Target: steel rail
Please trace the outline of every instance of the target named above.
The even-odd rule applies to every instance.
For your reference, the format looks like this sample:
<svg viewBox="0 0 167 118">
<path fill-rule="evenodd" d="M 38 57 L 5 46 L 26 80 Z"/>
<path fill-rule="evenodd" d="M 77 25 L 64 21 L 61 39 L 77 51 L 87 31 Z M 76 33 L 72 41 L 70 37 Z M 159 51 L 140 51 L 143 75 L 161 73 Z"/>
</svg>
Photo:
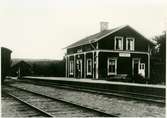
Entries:
<svg viewBox="0 0 167 118">
<path fill-rule="evenodd" d="M 54 116 L 46 112 L 41 109 L 40 109 L 33 105 L 28 103 L 28 102 L 25 101 L 10 93 L 6 92 L 3 92 L 9 96 L 13 97 L 13 98 L 22 103 L 25 104 L 30 107 L 43 114 L 45 115 L 43 116 L 50 117 L 54 117 Z"/>
<path fill-rule="evenodd" d="M 87 106 L 82 106 L 78 104 L 68 101 L 67 101 L 60 99 L 52 97 L 48 95 L 42 94 L 29 90 L 28 90 L 24 88 L 24 89 L 14 86 L 10 85 L 6 85 L 6 86 L 11 87 L 24 91 L 35 94 L 40 96 L 54 100 L 60 102 L 67 104 L 72 105 L 79 108 L 82 108 L 86 110 L 96 112 L 100 114 L 105 116 L 106 117 L 118 117 L 118 115 L 108 113 L 100 111 L 101 110 L 97 110 Z"/>
</svg>

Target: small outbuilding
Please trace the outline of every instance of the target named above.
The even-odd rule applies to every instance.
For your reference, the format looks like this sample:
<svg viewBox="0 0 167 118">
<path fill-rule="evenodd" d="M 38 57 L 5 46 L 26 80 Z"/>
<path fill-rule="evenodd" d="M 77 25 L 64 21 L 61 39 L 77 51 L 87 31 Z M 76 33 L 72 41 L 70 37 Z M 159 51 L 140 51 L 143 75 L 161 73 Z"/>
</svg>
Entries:
<svg viewBox="0 0 167 118">
<path fill-rule="evenodd" d="M 8 76 L 10 71 L 11 59 L 11 55 L 12 51 L 10 49 L 3 47 L 1 47 L 1 81 L 3 82 L 6 76 Z"/>
</svg>

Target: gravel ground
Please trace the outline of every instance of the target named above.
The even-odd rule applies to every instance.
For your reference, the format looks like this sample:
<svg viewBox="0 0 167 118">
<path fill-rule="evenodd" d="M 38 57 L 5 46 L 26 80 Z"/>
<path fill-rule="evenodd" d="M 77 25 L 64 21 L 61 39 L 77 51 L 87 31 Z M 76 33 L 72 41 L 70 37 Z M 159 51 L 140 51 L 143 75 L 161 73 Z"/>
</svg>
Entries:
<svg viewBox="0 0 167 118">
<path fill-rule="evenodd" d="M 55 88 L 51 87 L 42 86 L 30 84 L 16 83 L 11 84 L 11 85 L 23 88 L 29 89 L 36 92 L 46 94 L 50 96 L 64 100 L 70 101 L 74 103 L 86 106 L 110 113 L 115 115 L 119 115 L 121 117 L 165 117 L 165 106 L 155 105 L 157 104 L 152 104 L 141 102 L 134 100 L 121 99 L 116 97 L 110 97 L 102 95 L 98 95 L 90 93 L 75 91 L 68 90 Z"/>
</svg>

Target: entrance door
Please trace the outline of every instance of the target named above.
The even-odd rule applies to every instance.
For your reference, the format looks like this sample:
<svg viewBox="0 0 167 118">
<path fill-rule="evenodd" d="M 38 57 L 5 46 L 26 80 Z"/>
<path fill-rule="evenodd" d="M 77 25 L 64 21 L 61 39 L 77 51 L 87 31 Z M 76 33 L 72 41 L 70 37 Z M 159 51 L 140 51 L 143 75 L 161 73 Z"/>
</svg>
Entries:
<svg viewBox="0 0 167 118">
<path fill-rule="evenodd" d="M 76 76 L 78 78 L 82 78 L 82 59 L 78 59 L 77 61 L 77 65 Z"/>
<path fill-rule="evenodd" d="M 145 76 L 145 63 L 141 63 L 140 66 L 139 74 L 143 76 L 144 78 Z"/>
<path fill-rule="evenodd" d="M 132 75 L 134 76 L 138 74 L 139 74 L 139 69 L 140 63 L 140 59 L 133 59 L 132 62 Z"/>
</svg>

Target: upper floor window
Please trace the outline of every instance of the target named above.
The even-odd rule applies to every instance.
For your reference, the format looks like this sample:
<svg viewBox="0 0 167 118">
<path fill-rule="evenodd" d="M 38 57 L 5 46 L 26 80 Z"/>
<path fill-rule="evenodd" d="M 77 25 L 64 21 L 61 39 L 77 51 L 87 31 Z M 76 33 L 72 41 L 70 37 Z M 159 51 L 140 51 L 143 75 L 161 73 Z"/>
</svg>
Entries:
<svg viewBox="0 0 167 118">
<path fill-rule="evenodd" d="M 117 36 L 115 38 L 115 45 L 114 48 L 115 46 L 115 50 L 123 50 L 123 37 Z"/>
<path fill-rule="evenodd" d="M 108 58 L 107 67 L 108 65 L 107 69 L 108 71 L 108 75 L 116 75 L 117 73 L 117 59 L 115 58 Z"/>
<path fill-rule="evenodd" d="M 69 72 L 70 70 L 70 75 L 73 75 L 74 73 L 74 61 L 72 59 L 70 62 L 70 68 Z"/>
<path fill-rule="evenodd" d="M 134 50 L 134 38 L 126 38 L 126 50 Z"/>
<path fill-rule="evenodd" d="M 87 59 L 87 75 L 92 75 L 92 59 Z"/>
</svg>

